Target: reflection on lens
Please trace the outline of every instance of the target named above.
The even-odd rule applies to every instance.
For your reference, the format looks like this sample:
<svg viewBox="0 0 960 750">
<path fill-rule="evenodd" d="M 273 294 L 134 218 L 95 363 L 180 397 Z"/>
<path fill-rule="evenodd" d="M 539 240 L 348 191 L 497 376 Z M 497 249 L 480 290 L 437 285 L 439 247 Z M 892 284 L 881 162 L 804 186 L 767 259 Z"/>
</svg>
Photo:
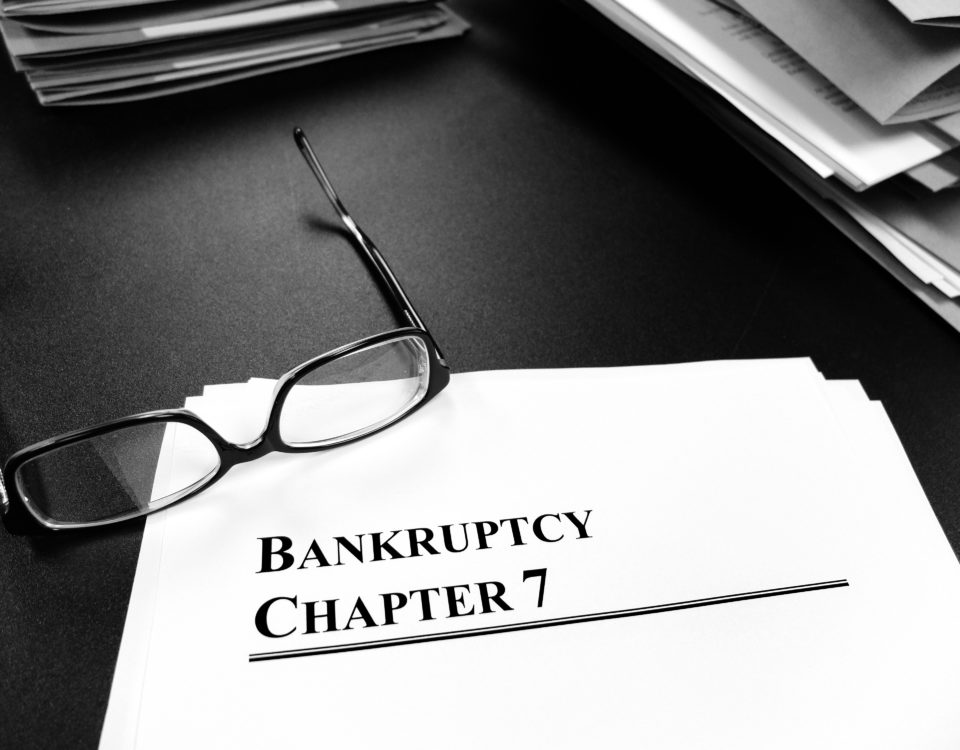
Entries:
<svg viewBox="0 0 960 750">
<path fill-rule="evenodd" d="M 175 501 L 214 475 L 219 466 L 219 455 L 214 445 L 195 428 L 181 422 L 152 422 L 120 429 L 48 452 L 28 461 L 19 468 L 15 477 L 19 491 L 36 510 L 49 522 L 69 524 L 95 523 L 120 517 L 144 514 Z"/>
<path fill-rule="evenodd" d="M 280 436 L 287 445 L 304 447 L 344 440 L 365 434 L 394 421 L 415 406 L 425 395 L 429 381 L 429 361 L 425 345 L 418 337 L 407 337 L 361 350 L 305 373 L 289 391 L 280 415 Z"/>
</svg>

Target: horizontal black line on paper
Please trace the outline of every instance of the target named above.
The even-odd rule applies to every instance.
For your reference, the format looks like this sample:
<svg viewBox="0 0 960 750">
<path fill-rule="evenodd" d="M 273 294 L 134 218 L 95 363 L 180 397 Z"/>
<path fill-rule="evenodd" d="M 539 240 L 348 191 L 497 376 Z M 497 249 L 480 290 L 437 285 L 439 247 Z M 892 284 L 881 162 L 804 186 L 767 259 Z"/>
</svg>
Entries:
<svg viewBox="0 0 960 750">
<path fill-rule="evenodd" d="M 660 613 L 808 592 L 824 590 L 850 586 L 846 578 L 828 581 L 755 591 L 620 610 L 477 628 L 375 640 L 297 649 L 255 653 L 249 655 L 249 662 L 255 662 L 315 655 L 332 654 L 371 649 L 522 631 L 564 625 L 592 622 Z"/>
</svg>

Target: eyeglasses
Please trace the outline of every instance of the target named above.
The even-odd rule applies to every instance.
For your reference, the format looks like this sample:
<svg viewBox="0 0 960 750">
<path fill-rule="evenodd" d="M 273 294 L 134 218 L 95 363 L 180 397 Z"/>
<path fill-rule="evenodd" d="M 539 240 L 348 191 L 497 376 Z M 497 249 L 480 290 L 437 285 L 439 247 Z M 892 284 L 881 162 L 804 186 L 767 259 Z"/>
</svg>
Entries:
<svg viewBox="0 0 960 750">
<path fill-rule="evenodd" d="M 283 375 L 276 383 L 266 426 L 260 437 L 246 444 L 233 444 L 187 409 L 158 410 L 139 414 L 64 434 L 29 446 L 12 455 L 3 466 L 1 485 L 4 523 L 9 531 L 21 534 L 102 526 L 149 514 L 193 496 L 215 483 L 233 466 L 275 452 L 323 451 L 373 435 L 422 407 L 449 383 L 449 369 L 435 342 L 380 252 L 347 212 L 301 128 L 294 129 L 295 142 L 360 253 L 372 269 L 395 313 L 409 325 L 357 341 L 306 361 Z M 190 448 L 187 461 L 178 463 L 173 484 L 161 497 L 152 497 L 162 443 L 171 428 Z"/>
</svg>

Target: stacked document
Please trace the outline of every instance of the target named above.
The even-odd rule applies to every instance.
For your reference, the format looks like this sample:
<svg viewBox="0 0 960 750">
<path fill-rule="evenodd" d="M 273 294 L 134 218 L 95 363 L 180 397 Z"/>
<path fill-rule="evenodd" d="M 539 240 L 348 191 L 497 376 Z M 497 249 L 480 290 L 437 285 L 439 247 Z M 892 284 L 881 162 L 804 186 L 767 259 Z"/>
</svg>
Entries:
<svg viewBox="0 0 960 750">
<path fill-rule="evenodd" d="M 366 440 L 321 453 L 275 454 L 238 467 L 205 493 L 148 518 L 100 748 L 296 747 L 309 738 L 329 747 L 511 747 L 808 748 L 945 750 L 960 747 L 960 569 L 883 410 L 855 381 L 826 381 L 807 359 L 600 369 L 490 372 L 454 375 L 449 388 L 426 409 Z M 210 386 L 184 404 L 232 441 L 244 443 L 261 433 L 275 383 L 258 380 Z M 160 498 L 197 448 L 171 425 L 161 446 L 153 493 Z"/>
<path fill-rule="evenodd" d="M 589 4 L 671 64 L 666 74 L 765 161 L 954 326 L 960 329 L 960 150 L 960 29 L 949 27 L 960 19 L 960 3 L 944 0 L 587 0 Z"/>
<path fill-rule="evenodd" d="M 307 0 L 303 3 L 280 0 L 205 0 L 196 3 L 177 0 L 1 0 L 0 5 L 0 30 L 16 69 L 24 73 L 42 105 L 98 104 L 149 98 L 212 85 L 376 49 L 460 35 L 468 25 L 439 3 L 410 0 Z"/>
</svg>

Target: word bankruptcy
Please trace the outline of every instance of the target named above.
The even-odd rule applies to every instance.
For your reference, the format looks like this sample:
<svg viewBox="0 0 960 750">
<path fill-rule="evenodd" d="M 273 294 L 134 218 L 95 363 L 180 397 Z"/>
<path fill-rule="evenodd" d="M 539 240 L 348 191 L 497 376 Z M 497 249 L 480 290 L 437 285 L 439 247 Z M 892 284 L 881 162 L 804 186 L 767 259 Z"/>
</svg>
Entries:
<svg viewBox="0 0 960 750">
<path fill-rule="evenodd" d="M 530 518 L 526 516 L 379 532 L 333 537 L 322 542 L 314 538 L 298 545 L 288 536 L 260 537 L 260 567 L 256 572 L 261 574 L 292 570 L 314 570 L 327 567 L 524 546 L 531 543 L 548 544 L 591 538 L 588 527 L 592 510 L 581 512 L 548 513 Z M 296 596 L 279 596 L 262 603 L 254 618 L 257 631 L 265 637 L 280 638 L 296 633 L 310 634 L 397 624 L 397 611 L 405 609 L 421 621 L 513 610 L 507 599 L 507 586 L 499 581 L 480 582 L 385 593 L 365 601 L 361 596 L 347 604 L 334 599 L 308 601 Z M 535 578 L 539 583 L 538 608 L 543 605 L 546 569 L 523 571 L 522 581 Z M 474 595 L 474 604 L 467 599 Z"/>
<path fill-rule="evenodd" d="M 297 569 L 304 569 L 342 565 L 350 561 L 362 563 L 366 562 L 463 552 L 472 549 L 485 551 L 498 542 L 502 545 L 523 546 L 530 540 L 548 543 L 560 542 L 572 531 L 580 538 L 588 538 L 587 525 L 592 511 L 586 510 L 581 521 L 575 512 L 542 514 L 531 521 L 525 517 L 442 525 L 436 528 L 422 527 L 403 530 L 358 534 L 353 537 L 335 536 L 326 545 L 326 552 L 317 539 L 313 539 L 295 555 L 293 551 L 294 543 L 290 537 L 276 536 L 259 538 L 261 545 L 261 564 L 258 573 L 276 572 L 289 569 L 297 563 Z"/>
</svg>

